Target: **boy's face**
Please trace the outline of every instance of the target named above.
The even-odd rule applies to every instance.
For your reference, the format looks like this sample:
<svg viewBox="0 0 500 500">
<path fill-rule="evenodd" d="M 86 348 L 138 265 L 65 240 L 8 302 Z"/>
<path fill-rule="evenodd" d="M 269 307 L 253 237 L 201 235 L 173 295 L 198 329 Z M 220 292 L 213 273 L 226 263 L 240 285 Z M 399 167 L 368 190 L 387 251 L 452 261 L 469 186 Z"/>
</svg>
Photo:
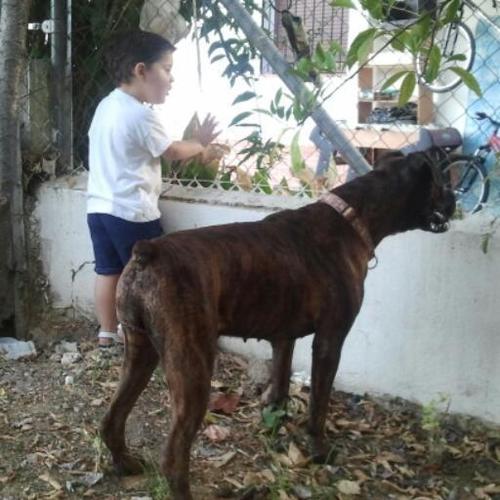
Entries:
<svg viewBox="0 0 500 500">
<path fill-rule="evenodd" d="M 172 52 L 165 52 L 161 59 L 147 67 L 143 65 L 139 74 L 139 78 L 141 89 L 141 96 L 143 101 L 153 104 L 160 104 L 164 103 L 166 97 L 171 89 L 174 79 L 171 72 L 173 64 L 173 56 Z"/>
</svg>

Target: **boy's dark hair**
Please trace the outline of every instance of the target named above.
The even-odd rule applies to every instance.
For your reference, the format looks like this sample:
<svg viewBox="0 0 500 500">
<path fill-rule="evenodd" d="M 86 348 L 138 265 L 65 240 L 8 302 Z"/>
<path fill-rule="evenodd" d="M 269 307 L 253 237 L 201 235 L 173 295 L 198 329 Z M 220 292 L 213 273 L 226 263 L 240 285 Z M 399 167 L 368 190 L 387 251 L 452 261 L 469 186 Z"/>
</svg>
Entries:
<svg viewBox="0 0 500 500">
<path fill-rule="evenodd" d="M 160 35 L 150 32 L 139 30 L 133 30 L 115 35 L 109 42 L 106 49 L 105 54 L 108 72 L 116 85 L 129 82 L 132 76 L 133 68 L 139 63 L 143 63 L 148 66 L 158 61 L 167 52 L 171 52 L 175 51 L 174 45 Z"/>
</svg>

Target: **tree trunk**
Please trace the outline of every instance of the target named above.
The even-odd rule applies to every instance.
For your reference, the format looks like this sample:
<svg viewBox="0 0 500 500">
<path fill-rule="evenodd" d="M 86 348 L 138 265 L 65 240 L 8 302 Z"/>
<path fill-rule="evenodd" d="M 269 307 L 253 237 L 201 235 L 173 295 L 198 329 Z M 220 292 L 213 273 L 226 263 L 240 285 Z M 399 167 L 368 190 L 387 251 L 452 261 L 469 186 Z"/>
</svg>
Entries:
<svg viewBox="0 0 500 500">
<path fill-rule="evenodd" d="M 0 23 L 0 242 L 0 287 L 3 291 L 0 304 L 0 328 L 14 318 L 15 333 L 18 338 L 26 338 L 24 307 L 26 264 L 26 250 L 23 213 L 23 192 L 20 141 L 19 91 L 26 56 L 25 51 L 29 4 L 29 0 L 1 0 Z"/>
<path fill-rule="evenodd" d="M 313 95 L 301 80 L 291 72 L 291 68 L 281 55 L 272 41 L 256 23 L 248 12 L 241 4 L 239 0 L 220 0 L 244 32 L 252 46 L 256 47 L 283 81 L 297 98 L 305 105 L 315 100 Z M 369 171 L 370 167 L 358 150 L 349 141 L 343 132 L 322 106 L 317 103 L 311 116 L 323 133 L 342 155 L 349 165 L 360 175 Z"/>
</svg>

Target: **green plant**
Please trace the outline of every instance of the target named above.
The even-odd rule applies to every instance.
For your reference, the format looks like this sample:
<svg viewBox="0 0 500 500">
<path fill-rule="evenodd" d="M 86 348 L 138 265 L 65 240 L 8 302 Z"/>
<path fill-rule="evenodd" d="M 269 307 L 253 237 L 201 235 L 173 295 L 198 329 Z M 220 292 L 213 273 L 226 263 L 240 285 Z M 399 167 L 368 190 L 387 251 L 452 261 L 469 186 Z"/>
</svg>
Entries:
<svg viewBox="0 0 500 500">
<path fill-rule="evenodd" d="M 275 438 L 277 435 L 287 411 L 282 407 L 277 407 L 273 405 L 267 405 L 262 411 L 262 421 L 264 426 L 271 438 Z"/>
<path fill-rule="evenodd" d="M 429 458 L 431 462 L 440 462 L 446 441 L 442 425 L 443 417 L 448 411 L 450 403 L 450 399 L 449 396 L 441 394 L 438 399 L 434 399 L 422 407 L 420 424 L 423 430 L 427 433 L 427 437 L 429 449 Z"/>
<path fill-rule="evenodd" d="M 147 456 L 146 465 L 144 472 L 148 481 L 146 481 L 147 488 L 153 500 L 163 500 L 170 497 L 170 489 L 167 481 L 164 475 L 160 471 L 158 466 L 151 456 Z"/>
<path fill-rule="evenodd" d="M 486 232 L 481 235 L 481 249 L 484 254 L 487 254 L 489 250 L 489 247 L 491 240 L 496 232 L 496 228 L 495 226 L 498 219 L 498 217 L 494 217 L 490 222 L 490 227 L 489 231 Z"/>
</svg>

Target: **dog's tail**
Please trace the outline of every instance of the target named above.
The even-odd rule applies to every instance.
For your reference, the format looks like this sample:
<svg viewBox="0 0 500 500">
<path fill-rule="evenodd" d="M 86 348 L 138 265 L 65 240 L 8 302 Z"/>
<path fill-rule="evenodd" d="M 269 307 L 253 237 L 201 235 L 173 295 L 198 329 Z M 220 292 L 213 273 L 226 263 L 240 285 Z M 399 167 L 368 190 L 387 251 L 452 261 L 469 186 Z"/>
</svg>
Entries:
<svg viewBox="0 0 500 500">
<path fill-rule="evenodd" d="M 149 264 L 154 261 L 157 255 L 157 248 L 155 244 L 148 240 L 141 240 L 136 242 L 133 248 L 133 253 L 132 257 L 134 261 L 138 264 L 140 268 L 145 268 Z"/>
</svg>

